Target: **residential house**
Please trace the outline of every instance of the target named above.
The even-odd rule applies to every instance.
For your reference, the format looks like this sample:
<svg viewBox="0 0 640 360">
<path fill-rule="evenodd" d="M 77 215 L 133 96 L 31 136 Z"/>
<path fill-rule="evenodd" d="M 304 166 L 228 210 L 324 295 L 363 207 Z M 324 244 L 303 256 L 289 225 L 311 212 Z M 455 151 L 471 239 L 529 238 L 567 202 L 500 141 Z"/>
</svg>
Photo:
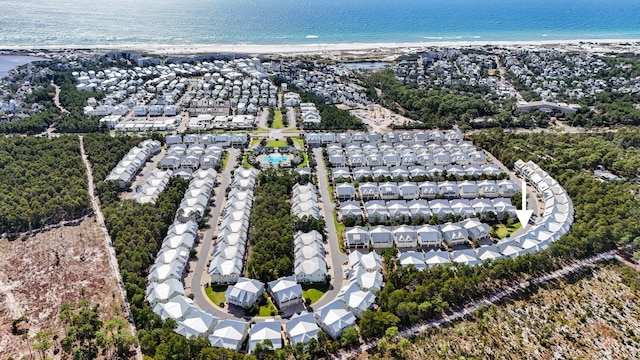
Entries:
<svg viewBox="0 0 640 360">
<path fill-rule="evenodd" d="M 214 328 L 212 333 L 209 337 L 209 341 L 211 346 L 224 348 L 232 350 L 236 352 L 240 350 L 248 334 L 249 323 L 238 320 L 224 319 L 226 320 L 220 320 Z"/>
<path fill-rule="evenodd" d="M 281 309 L 300 303 L 303 301 L 301 286 L 297 283 L 294 276 L 290 276 L 288 277 L 283 277 L 268 283 L 268 291 L 278 308 Z"/>
<path fill-rule="evenodd" d="M 319 326 L 333 339 L 338 339 L 344 330 L 355 325 L 356 319 L 355 315 L 351 312 L 344 309 L 342 302 L 338 300 L 334 300 L 321 308 L 314 313 L 314 316 Z"/>
<path fill-rule="evenodd" d="M 236 284 L 227 288 L 225 295 L 227 302 L 242 308 L 250 308 L 255 305 L 264 292 L 264 284 L 257 280 L 242 277 L 238 279 Z"/>
</svg>

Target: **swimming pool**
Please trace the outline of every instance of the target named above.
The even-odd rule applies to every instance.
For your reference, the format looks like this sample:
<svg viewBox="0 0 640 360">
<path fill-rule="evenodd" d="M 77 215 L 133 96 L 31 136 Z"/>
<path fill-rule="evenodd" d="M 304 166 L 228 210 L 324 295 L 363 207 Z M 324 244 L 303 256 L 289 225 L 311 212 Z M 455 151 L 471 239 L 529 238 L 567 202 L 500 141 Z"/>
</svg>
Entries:
<svg viewBox="0 0 640 360">
<path fill-rule="evenodd" d="M 271 155 L 264 157 L 264 160 L 269 162 L 273 164 L 279 164 L 279 163 L 287 160 L 287 157 L 282 155 Z"/>
</svg>

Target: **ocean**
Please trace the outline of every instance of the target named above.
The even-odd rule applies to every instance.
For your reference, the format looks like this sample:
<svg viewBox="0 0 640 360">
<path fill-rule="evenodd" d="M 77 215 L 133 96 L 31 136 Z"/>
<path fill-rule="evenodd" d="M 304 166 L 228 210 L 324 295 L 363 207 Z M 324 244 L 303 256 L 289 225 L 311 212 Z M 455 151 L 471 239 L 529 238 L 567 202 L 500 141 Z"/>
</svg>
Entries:
<svg viewBox="0 0 640 360">
<path fill-rule="evenodd" d="M 478 41 L 537 41 L 601 39 L 640 39 L 640 1 L 636 0 L 178 0 L 60 0 L 54 1 L 32 0 L 0 0 L 0 48 L 29 47 L 84 47 L 130 45 L 162 45 L 237 44 L 273 45 L 284 44 L 310 44 Z"/>
</svg>

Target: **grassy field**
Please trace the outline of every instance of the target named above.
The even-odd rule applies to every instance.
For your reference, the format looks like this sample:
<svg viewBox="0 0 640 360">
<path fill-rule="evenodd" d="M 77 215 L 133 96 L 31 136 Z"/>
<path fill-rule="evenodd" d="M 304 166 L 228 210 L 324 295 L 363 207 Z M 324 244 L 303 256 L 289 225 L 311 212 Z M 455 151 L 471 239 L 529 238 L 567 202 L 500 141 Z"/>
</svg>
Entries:
<svg viewBox="0 0 640 360">
<path fill-rule="evenodd" d="M 283 119 L 282 112 L 279 110 L 275 110 L 274 113 L 274 120 L 272 126 L 273 129 L 281 129 L 285 127 L 283 123 Z"/>
<path fill-rule="evenodd" d="M 308 166 L 308 157 L 307 153 L 303 152 L 302 153 L 303 157 L 303 161 L 300 165 L 296 166 L 299 168 Z"/>
<path fill-rule="evenodd" d="M 467 320 L 429 330 L 423 333 L 359 356 L 358 359 L 535 359 L 640 359 L 640 294 L 638 273 L 629 267 L 614 264 L 597 266 L 591 271 L 582 273 L 567 279 L 549 283 L 532 294 L 501 304 L 479 309 Z"/>
<path fill-rule="evenodd" d="M 299 145 L 302 150 L 304 147 L 304 140 L 300 138 L 294 137 L 292 137 L 293 142 Z"/>
<path fill-rule="evenodd" d="M 226 168 L 230 155 L 230 153 L 229 151 L 225 151 L 225 153 L 224 157 L 222 161 L 221 170 L 227 169 Z"/>
<path fill-rule="evenodd" d="M 311 304 L 315 303 L 315 302 L 321 298 L 328 289 L 328 284 L 310 284 L 306 285 L 302 285 L 303 291 L 303 298 L 311 298 Z"/>
<path fill-rule="evenodd" d="M 250 144 L 251 147 L 253 147 L 257 145 L 261 142 L 262 138 L 253 138 Z"/>
<path fill-rule="evenodd" d="M 269 142 L 268 140 L 267 146 L 278 147 L 283 146 L 287 146 L 287 145 L 286 141 L 282 140 L 270 140 Z"/>
<path fill-rule="evenodd" d="M 226 299 L 225 295 L 227 288 L 227 286 L 215 286 L 213 287 L 209 286 L 205 288 L 205 291 L 208 297 L 212 302 L 214 305 L 218 306 L 222 303 L 226 303 Z"/>
<path fill-rule="evenodd" d="M 257 316 L 273 316 L 278 314 L 278 311 L 275 306 L 272 302 L 271 299 L 267 299 L 266 304 L 259 307 Z"/>
<path fill-rule="evenodd" d="M 249 163 L 248 162 L 249 152 L 245 152 L 244 156 L 243 157 L 243 163 L 242 163 L 244 167 L 250 169 L 255 167 Z"/>
<path fill-rule="evenodd" d="M 497 230 L 496 231 L 496 235 L 497 235 L 499 239 L 504 239 L 506 236 L 511 234 L 521 227 L 523 225 L 519 222 L 518 222 L 509 227 L 503 224 L 499 224 L 499 226 Z"/>
</svg>

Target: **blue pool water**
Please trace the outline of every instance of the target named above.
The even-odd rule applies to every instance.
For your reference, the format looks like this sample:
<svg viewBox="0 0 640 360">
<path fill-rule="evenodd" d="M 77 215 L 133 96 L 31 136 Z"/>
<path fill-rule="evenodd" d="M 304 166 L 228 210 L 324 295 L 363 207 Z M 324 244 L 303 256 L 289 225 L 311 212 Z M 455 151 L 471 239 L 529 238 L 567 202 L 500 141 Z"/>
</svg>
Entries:
<svg viewBox="0 0 640 360">
<path fill-rule="evenodd" d="M 279 163 L 287 160 L 287 158 L 286 156 L 278 155 L 270 155 L 263 158 L 267 161 L 273 164 L 279 164 Z"/>
</svg>

